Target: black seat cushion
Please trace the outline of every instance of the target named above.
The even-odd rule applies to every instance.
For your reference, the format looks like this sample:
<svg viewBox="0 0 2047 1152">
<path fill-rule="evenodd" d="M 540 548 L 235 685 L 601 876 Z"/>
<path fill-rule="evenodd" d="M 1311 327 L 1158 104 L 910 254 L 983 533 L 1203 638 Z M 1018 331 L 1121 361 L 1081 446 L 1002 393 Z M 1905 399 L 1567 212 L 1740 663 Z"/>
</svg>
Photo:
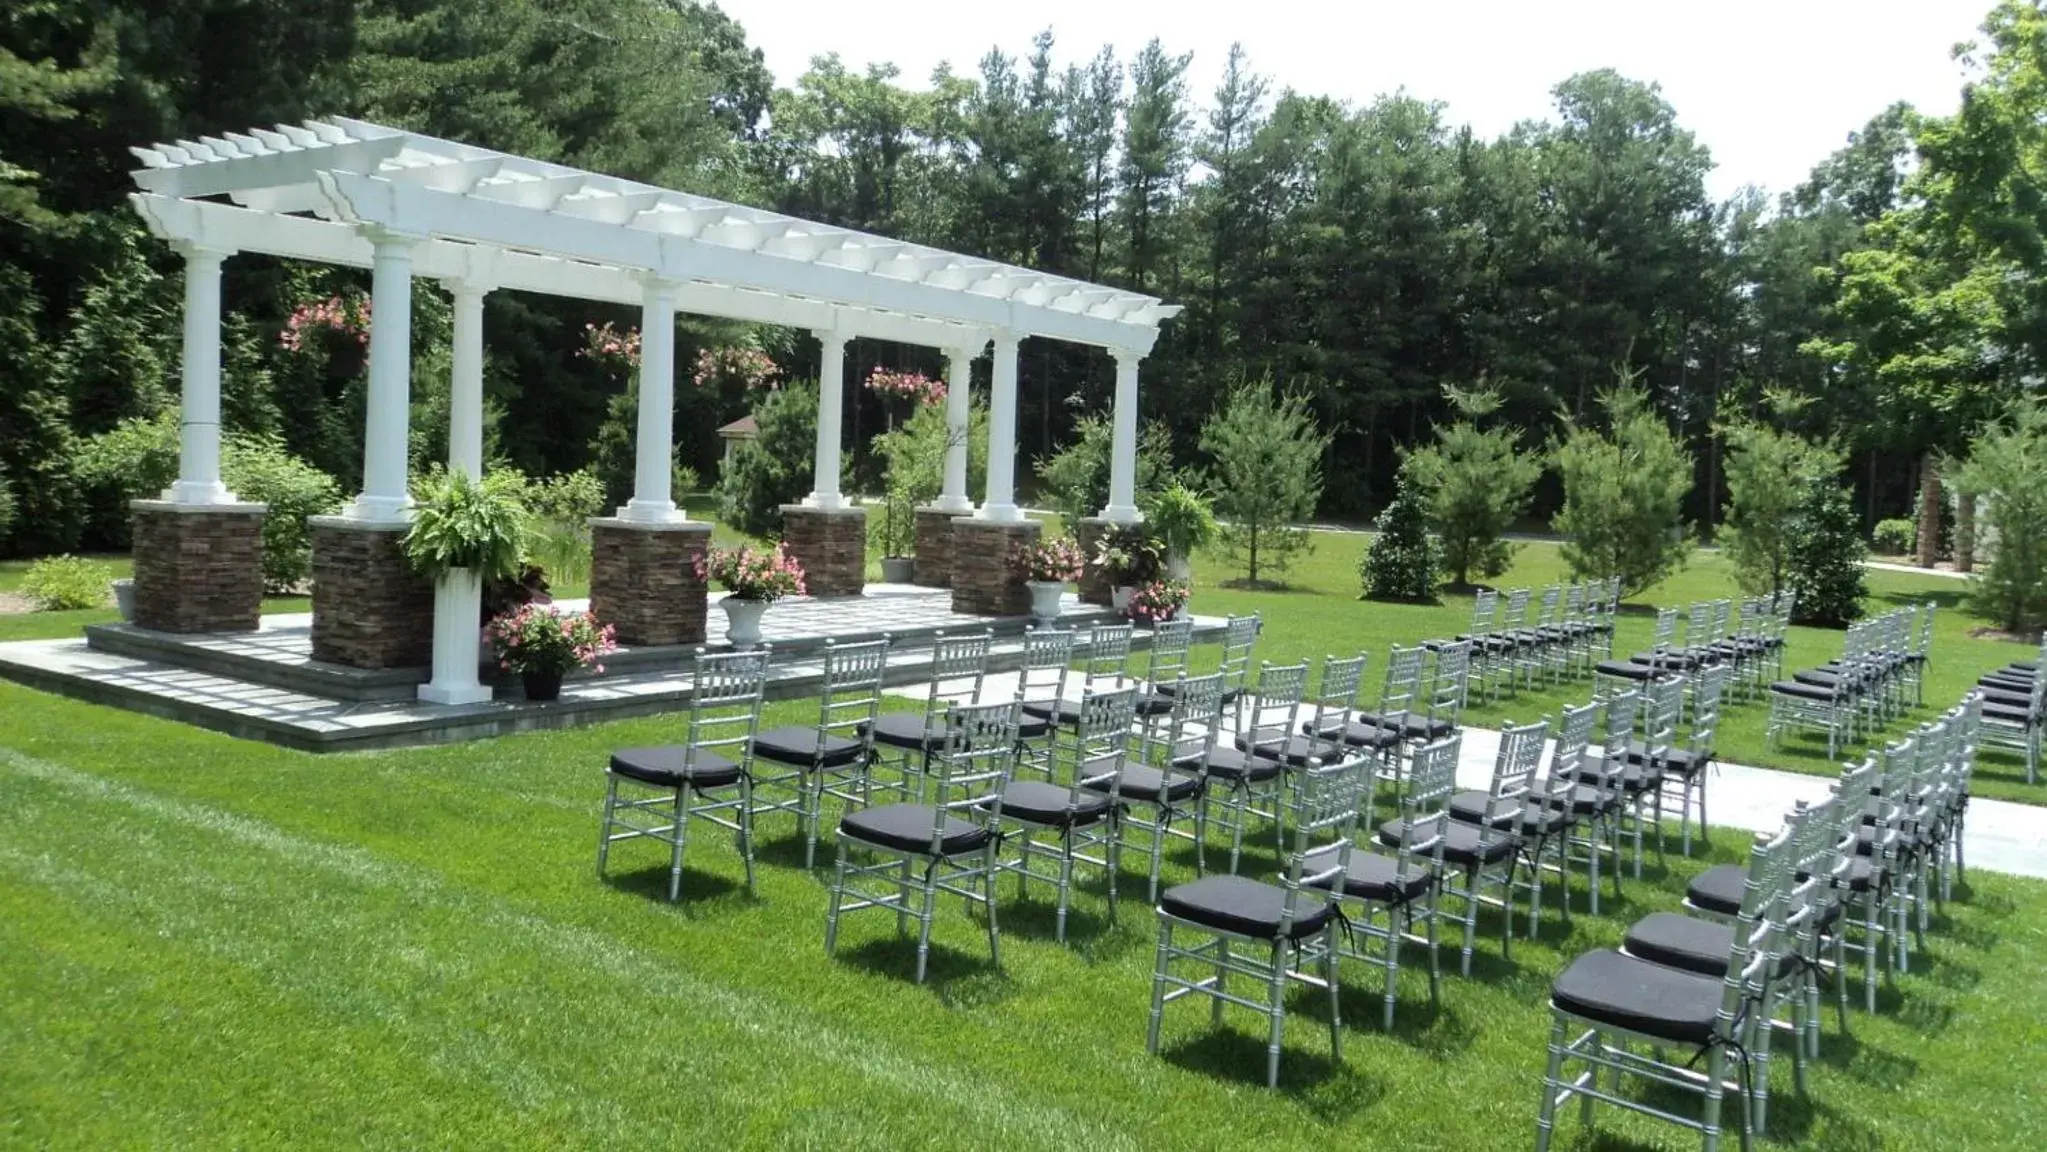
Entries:
<svg viewBox="0 0 2047 1152">
<path fill-rule="evenodd" d="M 1411 865 L 1412 871 L 1404 876 L 1400 874 L 1398 859 L 1353 848 L 1342 884 L 1342 894 L 1351 898 L 1384 903 L 1402 903 L 1416 899 L 1428 891 L 1435 879 L 1431 868 L 1419 861 Z M 1334 847 L 1309 856 L 1304 866 L 1304 873 L 1318 872 L 1335 867 Z M 1318 885 L 1325 888 L 1333 887 L 1333 879 Z"/>
<path fill-rule="evenodd" d="M 1587 1020 L 1678 1043 L 1705 1044 L 1711 1040 L 1722 1000 L 1723 980 L 1661 965 L 1609 949 L 1582 954 L 1554 980 L 1551 999 L 1556 1008 Z"/>
<path fill-rule="evenodd" d="M 1794 680 L 1774 682 L 1770 687 L 1771 692 L 1821 702 L 1833 702 L 1836 698 L 1835 690 Z"/>
<path fill-rule="evenodd" d="M 1287 895 L 1283 888 L 1241 876 L 1220 874 L 1170 888 L 1161 895 L 1159 907 L 1165 914 L 1218 930 L 1261 939 L 1278 939 Z M 1302 894 L 1296 898 L 1296 915 L 1287 938 L 1300 939 L 1322 931 L 1330 918 L 1330 905 L 1322 899 Z"/>
<path fill-rule="evenodd" d="M 708 750 L 697 750 L 694 764 L 688 763 L 690 750 L 687 744 L 628 748 L 615 751 L 610 758 L 610 770 L 615 774 L 656 786 L 678 787 L 686 783 L 700 789 L 724 787 L 737 783 L 741 775 L 741 768 L 728 758 Z"/>
<path fill-rule="evenodd" d="M 1987 707 L 1993 705 L 2006 709 L 2025 712 L 2030 710 L 2032 702 L 2030 692 L 2006 691 L 1990 688 L 1983 688 L 1980 693 Z"/>
<path fill-rule="evenodd" d="M 1657 669 L 1647 664 L 1642 664 L 1631 661 L 1611 660 L 1598 662 L 1595 667 L 1596 673 L 1637 681 L 1648 681 L 1656 675 Z"/>
<path fill-rule="evenodd" d="M 1574 809 L 1548 806 L 1539 794 L 1531 793 L 1524 802 L 1519 817 L 1511 815 L 1496 818 L 1493 826 L 1499 828 L 1514 828 L 1518 823 L 1518 830 L 1525 835 L 1546 837 L 1557 833 L 1570 824 Z M 1472 825 L 1484 824 L 1490 793 L 1484 790 L 1471 790 L 1457 793 L 1451 798 L 1450 811 L 1453 820 Z"/>
<path fill-rule="evenodd" d="M 1340 747 L 1326 740 L 1307 735 L 1289 735 L 1276 729 L 1267 728 L 1236 735 L 1235 742 L 1239 750 L 1248 751 L 1255 747 L 1261 758 L 1276 758 L 1290 766 L 1304 766 L 1312 759 L 1326 761 L 1341 754 Z"/>
<path fill-rule="evenodd" d="M 2030 711 L 2029 707 L 2013 707 L 1996 704 L 1986 704 L 1981 712 L 1984 718 L 2011 724 L 2030 726 L 2038 722 L 2038 716 Z"/>
<path fill-rule="evenodd" d="M 1727 916 L 1739 915 L 1746 882 L 1747 867 L 1740 864 L 1726 864 L 1711 868 L 1694 878 L 1687 887 L 1687 900 L 1693 906 L 1706 911 Z"/>
<path fill-rule="evenodd" d="M 927 728 L 924 714 L 909 712 L 886 713 L 876 718 L 871 727 L 872 737 L 875 743 L 906 750 L 929 753 L 944 749 L 947 739 L 946 721 L 942 717 L 933 719 Z M 863 731 L 869 728 L 863 725 Z"/>
<path fill-rule="evenodd" d="M 1662 755 L 1658 760 L 1658 766 L 1665 772 L 1683 776 L 1691 776 L 1707 762 L 1697 755 L 1690 749 L 1674 746 L 1666 746 Z M 1626 757 L 1630 765 L 1638 765 L 1648 762 L 1650 750 L 1646 742 L 1634 741 L 1627 745 Z"/>
<path fill-rule="evenodd" d="M 1341 725 L 1340 738 L 1343 743 L 1352 747 L 1382 750 L 1398 745 L 1402 738 L 1402 732 L 1392 728 L 1384 728 L 1370 724 L 1353 721 Z M 1303 732 L 1327 739 L 1338 738 L 1338 728 L 1332 725 L 1319 732 L 1313 731 L 1313 721 L 1304 723 Z"/>
<path fill-rule="evenodd" d="M 1384 715 L 1365 713 L 1359 714 L 1355 722 L 1369 727 L 1397 730 L 1402 738 L 1410 740 L 1431 741 L 1447 737 L 1456 731 L 1456 726 L 1447 720 L 1432 718 L 1423 713 L 1407 711 Z"/>
<path fill-rule="evenodd" d="M 1019 714 L 1018 735 L 1019 740 L 1032 740 L 1044 737 L 1051 731 L 1051 722 L 1045 718 Z"/>
<path fill-rule="evenodd" d="M 903 852 L 929 854 L 936 812 L 932 806 L 902 803 L 872 807 L 846 814 L 840 821 L 840 831 L 853 839 Z M 993 835 L 986 826 L 947 814 L 940 848 L 943 855 L 951 856 L 976 851 L 986 846 Z"/>
<path fill-rule="evenodd" d="M 755 756 L 779 763 L 802 766 L 835 767 L 857 760 L 863 753 L 865 747 L 861 741 L 825 732 L 820 746 L 820 729 L 800 727 L 785 727 L 757 733 L 752 746 Z"/>
<path fill-rule="evenodd" d="M 1198 776 L 1179 773 L 1167 773 L 1146 765 L 1127 763 L 1118 775 L 1116 786 L 1122 798 L 1136 803 L 1159 804 L 1163 793 L 1165 802 L 1170 804 L 1190 798 L 1199 791 L 1201 781 Z M 1106 793 L 1111 783 L 1108 779 L 1090 783 L 1086 786 Z"/>
<path fill-rule="evenodd" d="M 1281 774 L 1284 766 L 1277 760 L 1248 754 L 1239 749 L 1218 744 L 1208 752 L 1204 761 L 1201 756 L 1203 742 L 1197 741 L 1175 746 L 1172 766 L 1184 768 L 1200 766 L 1211 776 L 1229 783 L 1247 782 L 1256 783 L 1272 780 Z"/>
<path fill-rule="evenodd" d="M 1171 712 L 1174 706 L 1174 699 L 1170 693 L 1161 692 L 1158 687 L 1141 692 L 1138 696 L 1135 705 L 1135 714 L 1141 717 L 1159 716 Z"/>
<path fill-rule="evenodd" d="M 1674 913 L 1660 912 L 1644 917 L 1631 926 L 1625 938 L 1624 949 L 1629 954 L 1654 963 L 1718 979 L 1726 976 L 1729 957 L 1735 938 L 1735 924 L 1703 920 Z M 1788 951 L 1778 957 L 1773 969 L 1778 976 L 1788 972 L 1794 958 Z"/>
<path fill-rule="evenodd" d="M 1480 829 L 1477 825 L 1452 821 L 1445 827 L 1443 855 L 1445 862 L 1468 868 L 1481 861 L 1490 864 L 1509 857 L 1519 848 L 1520 840 L 1514 833 Z M 1398 847 L 1406 835 L 1406 821 L 1396 818 L 1381 824 L 1378 829 L 1378 841 L 1389 847 Z"/>
<path fill-rule="evenodd" d="M 1047 700 L 1025 701 L 1022 706 L 1023 713 L 1058 725 L 1068 725 L 1077 723 L 1081 713 L 1081 703 L 1077 701 L 1063 700 Z"/>
<path fill-rule="evenodd" d="M 1083 790 L 1076 799 L 1072 790 L 1066 786 L 1040 781 L 1012 781 L 1003 792 L 1001 812 L 1003 816 L 1051 827 L 1073 827 L 1091 824 L 1107 817 L 1110 810 L 1109 796 L 1098 792 Z"/>
</svg>

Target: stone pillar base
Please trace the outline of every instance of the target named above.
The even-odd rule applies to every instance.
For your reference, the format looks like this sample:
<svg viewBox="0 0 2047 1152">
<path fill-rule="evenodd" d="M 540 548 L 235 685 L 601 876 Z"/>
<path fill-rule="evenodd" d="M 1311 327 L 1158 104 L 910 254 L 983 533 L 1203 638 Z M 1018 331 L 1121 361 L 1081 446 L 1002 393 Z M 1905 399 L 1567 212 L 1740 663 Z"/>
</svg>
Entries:
<svg viewBox="0 0 2047 1152">
<path fill-rule="evenodd" d="M 784 526 L 783 542 L 788 552 L 805 571 L 808 594 L 817 597 L 861 595 L 865 586 L 867 533 L 865 509 L 857 507 L 826 509 L 799 504 L 782 506 Z"/>
<path fill-rule="evenodd" d="M 434 585 L 411 569 L 402 545 L 409 526 L 402 522 L 362 520 L 341 515 L 309 518 L 312 552 L 313 593 L 312 656 L 314 660 L 367 669 L 427 666 L 431 660 L 434 619 Z"/>
<path fill-rule="evenodd" d="M 133 501 L 134 623 L 140 627 L 172 633 L 197 633 L 253 631 L 259 627 L 264 588 L 261 529 L 267 506 L 260 504 L 189 505 L 157 500 Z"/>
<path fill-rule="evenodd" d="M 1088 517 L 1081 520 L 1075 530 L 1075 538 L 1083 557 L 1083 574 L 1077 585 L 1078 597 L 1084 603 L 1106 607 L 1111 605 L 1113 589 L 1106 570 L 1098 566 L 1095 561 L 1101 542 L 1116 525 L 1102 517 Z"/>
<path fill-rule="evenodd" d="M 1023 564 L 1023 553 L 1040 538 L 1043 525 L 1035 520 L 990 521 L 962 515 L 953 521 L 952 611 L 965 614 L 1008 616 L 1026 615 L 1030 612 L 1031 600 Z"/>
<path fill-rule="evenodd" d="M 617 518 L 600 518 L 591 520 L 593 550 L 590 585 L 590 607 L 597 619 L 614 627 L 618 644 L 631 647 L 695 644 L 705 641 L 708 605 L 707 582 L 700 574 L 700 562 L 708 549 L 712 525 L 700 522 L 641 523 Z"/>
<path fill-rule="evenodd" d="M 921 586 L 942 588 L 951 587 L 954 520 L 964 513 L 933 507 L 920 507 L 915 512 L 914 560 L 913 583 Z"/>
</svg>

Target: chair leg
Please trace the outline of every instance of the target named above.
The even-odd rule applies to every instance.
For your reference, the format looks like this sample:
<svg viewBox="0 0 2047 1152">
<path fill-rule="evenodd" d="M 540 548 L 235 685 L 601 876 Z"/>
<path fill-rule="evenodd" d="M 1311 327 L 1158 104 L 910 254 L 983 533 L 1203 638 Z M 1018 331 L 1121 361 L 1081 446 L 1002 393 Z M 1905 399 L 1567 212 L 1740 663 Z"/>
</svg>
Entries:
<svg viewBox="0 0 2047 1152">
<path fill-rule="evenodd" d="M 934 916 L 938 867 L 932 867 L 927 872 L 923 887 L 923 896 L 919 921 L 919 938 L 917 948 L 916 983 L 921 985 L 925 979 L 927 970 L 930 938 Z"/>
<path fill-rule="evenodd" d="M 1402 911 L 1390 906 L 1387 910 L 1387 932 L 1386 953 L 1384 959 L 1384 987 L 1383 1028 L 1390 1032 L 1393 1028 L 1397 991 L 1397 975 L 1402 944 Z"/>
<path fill-rule="evenodd" d="M 835 873 L 829 897 L 825 948 L 828 956 L 834 954 L 843 897 L 846 873 L 846 845 L 842 842 L 838 847 Z"/>
<path fill-rule="evenodd" d="M 1211 1027 L 1219 1027 L 1222 1021 L 1225 1003 L 1221 997 L 1222 992 L 1226 991 L 1230 953 L 1228 939 L 1218 938 L 1216 942 L 1217 953 L 1214 990 L 1216 994 L 1211 1000 Z"/>
<path fill-rule="evenodd" d="M 747 890 L 750 896 L 757 896 L 752 826 L 752 781 L 743 775 L 740 782 L 740 803 L 735 822 L 740 826 L 737 836 L 744 865 Z"/>
<path fill-rule="evenodd" d="M 1066 926 L 1071 894 L 1073 861 L 1073 846 L 1069 835 L 1063 842 L 1057 886 L 1057 907 L 1055 917 L 1055 939 L 1062 944 L 1066 941 Z"/>
<path fill-rule="evenodd" d="M 1268 996 L 1269 1031 L 1267 1081 L 1268 1088 L 1276 1088 L 1282 1043 L 1284 1020 L 1284 998 L 1286 977 L 1284 963 L 1284 942 L 1275 942 L 1272 949 Z"/>
<path fill-rule="evenodd" d="M 999 932 L 997 920 L 996 883 L 999 871 L 996 847 L 992 842 L 984 851 L 982 871 L 984 905 L 991 958 L 991 965 L 999 970 L 1001 966 L 999 947 Z"/>
<path fill-rule="evenodd" d="M 618 781 L 617 776 L 608 776 L 608 784 L 600 830 L 600 836 L 597 860 L 597 873 L 601 877 L 606 873 L 611 832 L 614 825 L 614 813 L 617 797 Z"/>
<path fill-rule="evenodd" d="M 1340 1065 L 1342 1060 L 1342 1032 L 1339 973 L 1340 956 L 1335 937 L 1336 926 L 1333 920 L 1324 930 L 1324 946 L 1323 977 L 1326 985 L 1329 1002 L 1332 1061 Z"/>
<path fill-rule="evenodd" d="M 1769 1066 L 1771 1042 L 1774 1031 L 1773 1018 L 1776 998 L 1766 988 L 1752 1024 L 1754 1035 L 1752 1040 L 1754 1068 L 1750 1090 L 1755 1128 L 1767 1133 L 1766 1119 L 1769 1089 Z"/>
<path fill-rule="evenodd" d="M 1475 939 L 1476 915 L 1478 888 L 1478 871 L 1475 867 L 1467 877 L 1467 888 L 1462 894 L 1464 901 L 1464 933 L 1460 965 L 1461 975 L 1468 979 L 1470 975 Z"/>
<path fill-rule="evenodd" d="M 691 792 L 688 785 L 677 787 L 674 808 L 674 826 L 671 830 L 671 863 L 668 899 L 671 903 L 678 902 L 687 837 L 687 823 L 689 816 L 688 798 Z"/>
<path fill-rule="evenodd" d="M 1717 1152 L 1721 1134 L 1721 1119 L 1725 1074 L 1725 1049 L 1717 1043 L 1712 1046 L 1707 1062 L 1707 1085 L 1702 1119 L 1704 1128 L 1703 1144 L 1704 1152 Z M 1744 1134 L 1744 1152 L 1748 1140 Z"/>
<path fill-rule="evenodd" d="M 1157 1055 L 1159 1047 L 1166 978 L 1172 933 L 1171 922 L 1161 920 L 1156 954 L 1147 1032 L 1147 1054 Z"/>
<path fill-rule="evenodd" d="M 1565 1024 L 1562 1016 L 1555 1016 L 1553 1022 L 1548 1048 L 1548 1062 L 1542 1085 L 1542 1096 L 1539 1109 L 1536 1144 L 1536 1152 L 1548 1152 L 1552 1137 L 1557 1097 L 1560 1090 L 1565 1047 Z M 1591 1098 L 1586 1098 L 1588 1105 Z"/>
<path fill-rule="evenodd" d="M 1438 928 L 1439 922 L 1437 889 L 1432 887 L 1428 895 L 1428 945 L 1430 976 L 1430 994 L 1432 1006 L 1439 1006 L 1440 976 L 1439 949 L 1438 945 L 1439 937 Z"/>
</svg>

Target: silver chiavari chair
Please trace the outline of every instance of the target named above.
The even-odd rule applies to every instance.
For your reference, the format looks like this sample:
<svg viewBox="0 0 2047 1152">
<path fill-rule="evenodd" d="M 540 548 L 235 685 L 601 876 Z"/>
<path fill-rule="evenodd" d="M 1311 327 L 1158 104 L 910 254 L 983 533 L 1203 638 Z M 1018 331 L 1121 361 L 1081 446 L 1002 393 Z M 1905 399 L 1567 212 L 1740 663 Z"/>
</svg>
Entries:
<svg viewBox="0 0 2047 1152">
<path fill-rule="evenodd" d="M 1197 874 L 1205 874 L 1206 812 L 1205 796 L 1209 783 L 1203 768 L 1216 746 L 1222 723 L 1223 674 L 1218 672 L 1176 680 L 1171 712 L 1144 725 L 1141 755 L 1126 760 L 1114 785 L 1121 814 L 1114 827 L 1123 851 L 1131 850 L 1130 837 L 1141 830 L 1148 835 L 1148 900 L 1155 902 L 1166 841 L 1175 838 L 1193 843 Z"/>
<path fill-rule="evenodd" d="M 879 712 L 890 641 L 886 636 L 878 640 L 847 644 L 828 640 L 820 661 L 822 671 L 818 723 L 813 727 L 786 727 L 758 733 L 750 744 L 754 763 L 752 816 L 784 811 L 796 813 L 805 843 L 805 868 L 814 866 L 825 795 L 849 805 L 871 801 L 872 726 Z"/>
<path fill-rule="evenodd" d="M 1204 794 L 1209 825 L 1227 828 L 1231 837 L 1230 873 L 1238 871 L 1245 832 L 1253 819 L 1271 822 L 1278 845 L 1283 846 L 1285 836 L 1281 809 L 1285 766 L 1280 757 L 1287 734 L 1297 730 L 1309 665 L 1303 663 L 1281 666 L 1261 665 L 1255 692 L 1239 698 L 1239 712 L 1249 717 L 1248 731 L 1274 734 L 1274 744 L 1240 747 L 1233 735 L 1227 744 L 1219 740 L 1204 761 L 1197 763 L 1176 757 L 1174 768 L 1199 771 L 1210 783 Z M 1240 721 L 1237 732 L 1246 729 Z"/>
<path fill-rule="evenodd" d="M 994 883 L 1001 869 L 999 851 L 1003 793 L 1015 766 L 1019 704 L 1012 702 L 953 707 L 945 717 L 946 744 L 932 764 L 933 796 L 932 803 L 895 803 L 847 811 L 839 822 L 837 861 L 829 898 L 825 942 L 827 954 L 834 953 L 842 915 L 867 908 L 894 909 L 900 936 L 913 916 L 919 925 L 914 979 L 921 985 L 927 972 L 931 930 L 937 895 L 942 892 L 983 907 L 992 964 L 1001 966 Z"/>
<path fill-rule="evenodd" d="M 1033 628 L 1025 632 L 1022 667 L 1019 673 L 1019 695 L 1026 702 L 1056 703 L 1065 700 L 1076 638 L 1071 629 Z M 1048 781 L 1054 778 L 1054 759 L 1051 739 L 1053 727 L 1049 719 L 1025 713 L 1020 717 L 1018 773 L 1028 771 Z"/>
<path fill-rule="evenodd" d="M 956 705 L 977 703 L 981 695 L 993 642 L 993 632 L 985 631 L 949 636 L 941 632 L 933 638 L 929 684 L 921 712 L 894 712 L 877 716 L 865 733 L 876 747 L 894 750 L 893 765 L 897 777 L 888 785 L 904 797 L 921 793 L 932 757 L 945 745 L 944 716 Z M 870 765 L 870 771 L 883 765 L 879 754 Z"/>
<path fill-rule="evenodd" d="M 1445 829 L 1443 851 L 1444 871 L 1439 880 L 1440 892 L 1461 901 L 1463 926 L 1460 973 L 1469 977 L 1474 950 L 1477 913 L 1480 905 L 1497 909 L 1503 920 L 1503 956 L 1510 956 L 1513 931 L 1514 874 L 1522 843 L 1518 830 L 1526 807 L 1548 729 L 1547 721 L 1521 726 L 1508 725 L 1502 729 L 1500 748 L 1479 821 L 1470 823 L 1454 820 Z M 1378 826 L 1379 844 L 1396 848 L 1406 834 L 1398 817 Z"/>
<path fill-rule="evenodd" d="M 1138 699 L 1137 712 L 1140 718 L 1164 715 L 1173 709 L 1170 691 L 1160 691 L 1160 685 L 1172 685 L 1188 671 L 1193 625 L 1191 616 L 1153 623 L 1142 690 Z"/>
<path fill-rule="evenodd" d="M 1138 689 L 1133 685 L 1115 689 L 1084 691 L 1074 724 L 1063 727 L 1052 737 L 1068 783 L 1013 779 L 1002 791 L 1000 809 L 1004 825 L 1010 827 L 1016 853 L 1003 864 L 1017 873 L 1019 897 L 1026 895 L 1030 879 L 1049 880 L 1057 889 L 1056 938 L 1064 943 L 1076 862 L 1102 869 L 1106 876 L 1110 919 L 1115 917 L 1120 840 L 1115 829 L 1119 800 L 1117 787 L 1130 745 Z M 1032 872 L 1033 860 L 1048 862 L 1054 871 L 1050 877 Z M 1043 842 L 1035 838 L 1042 832 L 1050 835 Z"/>
</svg>

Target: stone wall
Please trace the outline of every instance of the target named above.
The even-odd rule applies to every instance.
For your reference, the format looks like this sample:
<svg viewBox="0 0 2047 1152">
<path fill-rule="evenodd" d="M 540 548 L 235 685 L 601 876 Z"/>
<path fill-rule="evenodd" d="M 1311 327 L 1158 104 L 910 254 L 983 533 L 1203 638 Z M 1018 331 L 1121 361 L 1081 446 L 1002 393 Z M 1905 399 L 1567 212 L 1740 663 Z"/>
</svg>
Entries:
<svg viewBox="0 0 2047 1152">
<path fill-rule="evenodd" d="M 867 531 L 865 510 L 860 508 L 823 509 L 802 505 L 786 505 L 781 508 L 784 520 L 783 542 L 789 554 L 804 568 L 809 595 L 820 597 L 860 595 L 865 586 Z"/>
<path fill-rule="evenodd" d="M 1023 564 L 1023 553 L 1038 540 L 1043 528 L 1038 521 L 993 522 L 962 515 L 954 520 L 952 583 L 952 611 L 961 613 L 983 615 L 1028 615 L 1031 601 Z"/>
<path fill-rule="evenodd" d="M 358 523 L 345 517 L 313 517 L 311 523 L 313 590 L 312 658 L 319 661 L 366 669 L 427 666 L 431 660 L 434 592 L 432 583 L 413 571 L 403 552 L 404 525 Z"/>
<path fill-rule="evenodd" d="M 1107 607 L 1112 603 L 1112 587 L 1106 571 L 1093 563 L 1101 542 L 1113 526 L 1109 521 L 1098 517 L 1089 517 L 1081 520 L 1075 531 L 1075 539 L 1082 553 L 1084 566 L 1082 577 L 1077 586 L 1079 599 L 1084 603 Z"/>
<path fill-rule="evenodd" d="M 593 550 L 590 589 L 591 611 L 600 621 L 614 625 L 618 644 L 628 647 L 697 644 L 706 639 L 707 583 L 699 573 L 699 563 L 709 544 L 711 525 L 704 523 L 648 525 L 612 518 L 591 520 Z"/>
<path fill-rule="evenodd" d="M 962 513 L 931 507 L 917 508 L 915 524 L 913 584 L 929 587 L 950 587 L 954 532 L 953 521 Z"/>
<path fill-rule="evenodd" d="M 263 595 L 261 530 L 266 506 L 259 504 L 192 506 L 160 501 L 133 501 L 134 623 L 139 627 L 175 633 L 254 631 L 259 627 Z"/>
</svg>

